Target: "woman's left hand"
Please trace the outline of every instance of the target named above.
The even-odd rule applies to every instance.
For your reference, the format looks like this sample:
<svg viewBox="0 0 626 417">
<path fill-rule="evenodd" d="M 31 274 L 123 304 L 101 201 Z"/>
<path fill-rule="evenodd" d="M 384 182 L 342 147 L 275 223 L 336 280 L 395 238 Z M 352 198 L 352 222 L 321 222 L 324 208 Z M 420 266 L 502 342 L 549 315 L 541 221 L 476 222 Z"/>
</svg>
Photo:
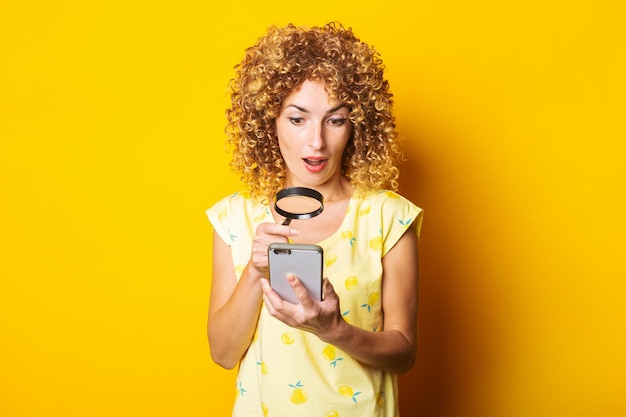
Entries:
<svg viewBox="0 0 626 417">
<path fill-rule="evenodd" d="M 284 300 L 272 289 L 267 280 L 262 280 L 264 302 L 270 315 L 292 327 L 307 331 L 316 335 L 321 339 L 329 342 L 340 336 L 343 326 L 347 324 L 340 313 L 339 298 L 328 278 L 323 278 L 323 290 L 324 296 L 322 301 L 315 301 L 298 278 L 294 275 L 289 275 L 287 279 L 300 303 L 294 304 Z"/>
</svg>

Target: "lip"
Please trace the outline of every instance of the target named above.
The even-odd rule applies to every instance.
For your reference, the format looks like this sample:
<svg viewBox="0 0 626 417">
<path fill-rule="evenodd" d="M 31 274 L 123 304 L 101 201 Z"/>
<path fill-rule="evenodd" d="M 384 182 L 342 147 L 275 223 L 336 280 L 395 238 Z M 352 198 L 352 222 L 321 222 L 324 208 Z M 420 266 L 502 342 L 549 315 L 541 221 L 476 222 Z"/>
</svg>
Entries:
<svg viewBox="0 0 626 417">
<path fill-rule="evenodd" d="M 306 157 L 302 159 L 304 166 L 309 172 L 314 173 L 319 173 L 324 169 L 328 162 L 328 158 L 318 157 Z"/>
</svg>

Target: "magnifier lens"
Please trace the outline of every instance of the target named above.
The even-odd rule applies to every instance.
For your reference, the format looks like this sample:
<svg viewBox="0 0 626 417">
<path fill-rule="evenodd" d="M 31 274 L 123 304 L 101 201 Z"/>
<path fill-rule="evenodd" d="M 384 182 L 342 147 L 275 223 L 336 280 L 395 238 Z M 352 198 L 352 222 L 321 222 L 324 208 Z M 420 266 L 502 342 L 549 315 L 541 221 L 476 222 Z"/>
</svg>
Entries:
<svg viewBox="0 0 626 417">
<path fill-rule="evenodd" d="M 308 219 L 319 215 L 323 209 L 323 196 L 318 192 L 312 189 L 304 187 L 292 187 L 281 190 L 277 193 L 274 207 L 277 213 L 286 218 L 283 224 L 287 224 L 294 219 Z"/>
<path fill-rule="evenodd" d="M 287 196 L 276 202 L 276 204 L 281 210 L 292 213 L 298 215 L 302 215 L 316 211 L 320 208 L 320 202 L 314 198 L 311 197 L 294 195 L 295 196 Z"/>
</svg>

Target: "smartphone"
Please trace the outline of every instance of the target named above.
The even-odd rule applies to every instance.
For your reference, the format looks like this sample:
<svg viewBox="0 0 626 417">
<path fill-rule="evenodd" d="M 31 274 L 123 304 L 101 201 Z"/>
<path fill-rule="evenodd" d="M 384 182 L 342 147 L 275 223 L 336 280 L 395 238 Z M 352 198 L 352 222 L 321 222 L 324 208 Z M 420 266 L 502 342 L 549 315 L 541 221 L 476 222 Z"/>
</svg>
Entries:
<svg viewBox="0 0 626 417">
<path fill-rule="evenodd" d="M 319 245 L 305 244 L 274 243 L 269 245 L 268 251 L 269 265 L 269 281 L 272 288 L 285 300 L 294 304 L 300 304 L 293 289 L 287 281 L 288 274 L 293 274 L 298 277 L 313 299 L 317 301 L 322 301 L 323 250 Z"/>
</svg>

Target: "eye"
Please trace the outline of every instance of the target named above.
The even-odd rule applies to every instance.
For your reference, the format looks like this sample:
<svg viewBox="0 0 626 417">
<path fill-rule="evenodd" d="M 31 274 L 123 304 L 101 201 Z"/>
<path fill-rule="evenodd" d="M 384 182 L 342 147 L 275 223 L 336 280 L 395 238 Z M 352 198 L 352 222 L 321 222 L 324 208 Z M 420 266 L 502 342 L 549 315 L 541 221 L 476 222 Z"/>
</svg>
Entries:
<svg viewBox="0 0 626 417">
<path fill-rule="evenodd" d="M 347 119 L 345 118 L 332 118 L 328 120 L 328 122 L 330 125 L 339 127 L 344 125 L 345 124 Z"/>
<path fill-rule="evenodd" d="M 291 124 L 296 125 L 300 125 L 304 123 L 304 118 L 300 117 L 289 117 L 289 120 Z"/>
</svg>

